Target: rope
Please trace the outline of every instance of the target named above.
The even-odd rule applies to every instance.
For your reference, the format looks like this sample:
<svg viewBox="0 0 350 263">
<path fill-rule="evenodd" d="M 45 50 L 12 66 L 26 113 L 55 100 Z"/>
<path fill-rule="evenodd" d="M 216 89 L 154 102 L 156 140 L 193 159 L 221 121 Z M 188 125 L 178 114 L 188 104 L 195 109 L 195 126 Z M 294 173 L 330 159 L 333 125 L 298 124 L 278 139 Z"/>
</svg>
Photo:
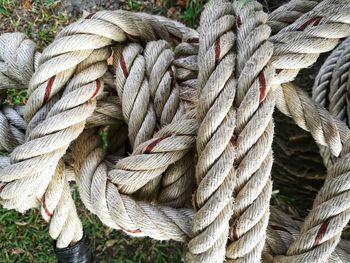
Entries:
<svg viewBox="0 0 350 263">
<path fill-rule="evenodd" d="M 13 88 L 24 88 L 28 83 L 34 72 L 34 70 L 37 66 L 40 55 L 36 50 L 35 43 L 27 38 L 24 33 L 5 33 L 0 36 L 0 94 L 4 89 Z"/>
<path fill-rule="evenodd" d="M 3 106 L 0 111 L 0 137 L 2 138 L 0 142 L 0 151 L 5 151 L 10 152 L 17 146 L 24 143 L 24 133 L 26 128 L 26 124 L 22 117 L 23 113 L 23 106 L 19 106 L 15 107 Z"/>
<path fill-rule="evenodd" d="M 347 91 L 348 87 L 347 80 L 348 82 L 349 56 L 349 51 L 348 46 L 350 39 L 348 37 L 331 53 L 321 68 L 317 76 L 316 77 L 312 92 L 312 98 L 321 105 L 329 110 L 331 114 L 346 123 L 348 123 L 347 104 Z M 320 147 L 320 153 L 324 160 L 326 167 L 330 167 L 334 161 L 334 160 L 327 148 Z"/>
<path fill-rule="evenodd" d="M 306 0 L 292 0 L 287 3 L 283 5 L 276 9 L 268 15 L 268 20 L 267 24 L 271 27 L 272 34 L 276 34 L 284 28 L 296 21 L 299 18 L 306 13 L 312 10 L 322 0 L 310 0 L 312 1 Z"/>
<path fill-rule="evenodd" d="M 274 108 L 274 99 L 270 91 L 274 72 L 269 62 L 273 52 L 273 45 L 267 41 L 271 29 L 266 25 L 267 16 L 262 10 L 262 6 L 251 0 L 244 5 L 240 2 L 236 2 L 234 6 L 237 17 L 237 64 L 236 68 L 237 86 L 237 93 L 234 104 L 237 108 L 237 124 L 234 134 L 237 154 L 234 164 L 237 169 L 235 192 L 235 205 L 229 237 L 231 241 L 227 247 L 226 256 L 240 262 L 260 262 L 261 253 L 265 242 L 269 213 L 269 202 L 271 197 L 272 185 L 270 175 L 272 164 L 272 154 L 273 124 L 272 115 Z"/>
<path fill-rule="evenodd" d="M 146 40 L 151 37 L 155 38 L 157 33 L 165 31 L 167 25 L 161 24 L 153 31 L 152 27 L 138 16 L 121 11 L 101 12 L 67 27 L 57 36 L 56 41 L 46 49 L 41 56 L 39 65 L 29 84 L 29 98 L 24 115 L 28 123 L 26 134 L 26 142 L 15 149 L 11 155 L 12 165 L 8 166 L 1 171 L 1 181 L 8 183 L 2 188 L 1 197 L 6 200 L 4 206 L 10 208 L 21 207 L 24 199 L 31 201 L 30 205 L 35 206 L 34 199 L 44 200 L 43 195 L 54 174 L 59 160 L 66 151 L 69 145 L 83 130 L 87 118 L 91 116 L 96 106 L 96 98 L 103 89 L 103 83 L 100 79 L 107 70 L 106 60 L 111 54 L 108 48 L 102 47 L 110 44 L 111 40 L 118 41 L 125 41 L 128 35 Z M 128 30 L 124 33 L 122 29 L 131 21 L 138 23 L 139 28 L 135 30 Z M 12 191 L 12 187 L 21 188 L 28 183 L 33 186 L 20 192 Z M 173 28 L 177 23 L 168 22 L 170 28 L 168 36 L 178 32 Z M 25 173 L 20 171 L 25 167 L 32 167 L 34 166 L 40 167 L 35 172 L 27 168 Z M 65 86 L 63 96 L 59 99 L 59 91 Z M 101 25 L 109 26 L 109 31 L 101 30 Z M 114 37 L 110 39 L 100 36 L 101 34 Z M 51 207 L 56 207 L 45 203 L 43 205 Z M 120 15 L 121 19 L 114 20 Z M 91 35 L 94 31 L 97 35 Z M 88 39 L 83 40 L 84 36 Z"/>
<path fill-rule="evenodd" d="M 233 200 L 231 196 L 234 188 L 233 181 L 235 173 L 232 167 L 235 154 L 231 140 L 235 126 L 235 113 L 233 109 L 233 101 L 235 96 L 236 86 L 234 75 L 235 54 L 233 53 L 234 35 L 232 31 L 235 20 L 233 13 L 233 5 L 225 1 L 210 1 L 201 15 L 200 34 L 200 41 L 198 60 L 199 73 L 198 78 L 198 94 L 197 117 L 199 124 L 196 145 L 198 156 L 195 175 L 198 186 L 193 198 L 194 207 L 197 211 L 193 220 L 192 230 L 195 236 L 188 244 L 189 251 L 187 258 L 189 262 L 223 262 L 225 255 L 225 248 L 228 234 L 230 217 L 232 213 Z"/>
<path fill-rule="evenodd" d="M 186 259 L 190 262 L 259 262 L 347 262 L 350 243 L 340 238 L 341 232 L 349 220 L 349 128 L 336 117 L 345 116 L 344 99 L 347 83 L 348 60 L 345 43 L 337 48 L 323 67 L 315 85 L 314 101 L 304 91 L 290 83 L 301 69 L 312 65 L 321 54 L 333 50 L 341 39 L 350 35 L 349 16 L 350 2 L 342 0 L 306 1 L 292 1 L 267 16 L 258 2 L 244 0 L 234 1 L 209 1 L 202 13 L 198 32 L 168 19 L 143 13 L 135 14 L 123 11 L 102 11 L 90 14 L 62 30 L 41 55 L 35 49 L 35 44 L 20 33 L 0 35 L 0 89 L 28 87 L 29 98 L 26 106 L 2 107 L 0 113 L 0 150 L 10 152 L 10 157 L 0 157 L 0 194 L 2 206 L 23 212 L 34 207 L 40 207 L 43 218 L 50 223 L 49 231 L 52 238 L 57 239 L 57 247 L 62 248 L 78 242 L 84 235 L 68 183 L 73 175 L 78 187 L 80 198 L 88 210 L 97 215 L 104 224 L 133 236 L 147 236 L 160 240 L 171 239 L 188 243 Z M 272 190 L 271 169 L 272 165 L 273 113 L 275 103 L 279 110 L 292 118 L 302 128 L 310 132 L 317 143 L 328 148 L 334 157 L 334 164 L 329 167 L 327 178 L 303 224 L 292 219 L 269 206 Z M 98 133 L 109 130 L 106 149 Z M 331 113 L 325 109 L 328 91 Z M 192 193 L 193 209 L 188 204 Z M 340 105 L 336 99 L 343 98 Z"/>
<path fill-rule="evenodd" d="M 341 38 L 349 36 L 350 28 L 348 16 L 350 5 L 349 1 L 337 0 L 324 0 L 309 12 L 303 15 L 292 24 L 286 27 L 277 34 L 271 37 L 270 40 L 274 45 L 274 55 L 271 60 L 272 65 L 276 68 L 276 75 L 274 79 L 274 84 L 279 84 L 289 82 L 293 80 L 301 69 L 308 67 L 315 63 L 320 53 L 324 53 L 330 51 L 335 48 Z"/>
</svg>

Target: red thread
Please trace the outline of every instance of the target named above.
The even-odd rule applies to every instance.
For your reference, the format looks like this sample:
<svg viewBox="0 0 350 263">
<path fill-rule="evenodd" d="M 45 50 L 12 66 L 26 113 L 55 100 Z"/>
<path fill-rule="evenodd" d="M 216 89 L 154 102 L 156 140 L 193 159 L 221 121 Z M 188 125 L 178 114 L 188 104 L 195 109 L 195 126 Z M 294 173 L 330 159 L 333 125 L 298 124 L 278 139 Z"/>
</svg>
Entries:
<svg viewBox="0 0 350 263">
<path fill-rule="evenodd" d="M 84 18 L 87 19 L 91 19 L 94 14 L 95 16 L 96 12 L 93 12 L 89 14 Z"/>
<path fill-rule="evenodd" d="M 298 28 L 298 31 L 302 31 L 306 29 L 309 25 L 314 26 L 320 25 L 319 24 L 321 20 L 323 18 L 319 16 L 315 17 L 314 17 L 305 22 L 305 23 Z"/>
<path fill-rule="evenodd" d="M 96 86 L 95 90 L 93 94 L 90 98 L 89 100 L 93 99 L 98 93 L 101 87 L 100 81 L 98 80 L 96 80 Z"/>
<path fill-rule="evenodd" d="M 51 218 L 52 217 L 53 213 L 51 213 L 48 209 L 46 205 L 45 199 L 45 195 L 44 195 L 42 200 L 42 204 L 45 212 L 47 216 Z"/>
<path fill-rule="evenodd" d="M 120 61 L 120 65 L 122 69 L 123 73 L 125 77 L 126 79 L 128 75 L 128 72 L 125 61 L 123 55 L 121 55 Z"/>
<path fill-rule="evenodd" d="M 230 143 L 234 146 L 235 146 L 237 142 L 236 139 L 235 135 L 233 135 L 230 139 Z"/>
<path fill-rule="evenodd" d="M 242 22 L 240 16 L 237 16 L 236 22 L 238 29 L 242 24 Z"/>
<path fill-rule="evenodd" d="M 318 246 L 321 242 L 325 234 L 327 229 L 330 222 L 330 219 L 329 219 L 325 221 L 320 227 L 317 233 L 313 246 Z"/>
<path fill-rule="evenodd" d="M 130 230 L 123 228 L 119 225 L 118 225 L 122 230 L 130 233 L 140 233 L 142 232 L 141 229 Z M 108 177 L 107 182 L 111 184 L 115 187 L 117 186 L 115 185 Z"/>
<path fill-rule="evenodd" d="M 283 69 L 276 69 L 275 72 L 277 75 L 281 73 L 279 72 L 282 72 Z"/>
<path fill-rule="evenodd" d="M 237 231 L 236 221 L 232 226 L 230 232 L 230 240 L 233 241 L 237 240 L 239 239 Z"/>
<path fill-rule="evenodd" d="M 150 154 L 152 150 L 153 150 L 156 145 L 166 138 L 170 137 L 168 136 L 164 136 L 166 137 L 161 137 L 155 140 L 147 146 L 144 152 L 144 154 Z"/>
<path fill-rule="evenodd" d="M 189 40 L 188 38 L 186 42 L 189 43 L 199 43 L 199 38 L 189 38 Z"/>
<path fill-rule="evenodd" d="M 266 80 L 263 72 L 262 71 L 259 75 L 260 89 L 259 103 L 261 103 L 264 99 L 266 95 Z"/>
<path fill-rule="evenodd" d="M 292 235 L 292 233 L 285 228 L 277 225 L 270 225 L 270 226 L 272 229 L 281 231 L 286 232 Z"/>
<path fill-rule="evenodd" d="M 215 43 L 215 65 L 219 65 L 218 64 L 220 58 L 221 48 L 220 43 L 220 39 L 217 39 Z"/>
<path fill-rule="evenodd" d="M 135 229 L 137 230 L 125 230 L 126 232 L 131 233 L 139 233 L 143 232 L 139 229 Z"/>
<path fill-rule="evenodd" d="M 2 183 L 4 184 L 0 186 L 0 193 L 1 193 L 3 189 L 4 189 L 7 184 L 6 183 Z"/>
<path fill-rule="evenodd" d="M 53 84 L 54 84 L 55 76 L 54 76 L 50 78 L 46 87 L 45 92 L 44 98 L 44 102 L 47 102 L 49 100 L 50 94 L 51 93 Z"/>
</svg>

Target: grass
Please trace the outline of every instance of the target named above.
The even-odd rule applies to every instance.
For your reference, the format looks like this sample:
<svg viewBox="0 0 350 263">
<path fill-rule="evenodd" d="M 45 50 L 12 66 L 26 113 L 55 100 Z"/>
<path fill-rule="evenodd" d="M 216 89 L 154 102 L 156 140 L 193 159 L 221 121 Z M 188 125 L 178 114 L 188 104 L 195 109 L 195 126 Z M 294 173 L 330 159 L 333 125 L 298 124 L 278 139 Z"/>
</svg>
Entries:
<svg viewBox="0 0 350 263">
<path fill-rule="evenodd" d="M 183 245 L 175 242 L 162 242 L 153 240 L 149 238 L 131 238 L 120 232 L 105 227 L 98 219 L 83 208 L 75 190 L 73 194 L 84 229 L 91 240 L 97 262 L 118 263 L 155 262 L 155 263 L 178 262 L 183 261 Z M 39 210 L 31 210 L 21 214 L 13 210 L 7 210 L 0 207 L 0 263 L 26 262 L 47 263 L 56 261 L 53 249 L 53 242 L 48 234 L 48 224 L 42 219 Z M 60 8 L 61 1 L 51 0 L 36 0 L 32 1 L 26 0 L 0 0 L 0 33 L 18 31 L 23 32 L 37 43 L 37 47 L 40 51 L 49 44 L 60 29 L 77 19 Z M 151 2 L 134 0 L 120 1 L 121 8 L 134 11 L 142 11 L 165 16 L 182 21 L 189 26 L 196 27 L 198 24 L 199 14 L 204 2 L 200 1 L 180 1 L 168 0 Z M 14 105 L 27 103 L 27 94 L 25 90 L 9 89 L 3 98 L 0 98 L 0 105 Z M 102 131 L 101 136 L 104 142 L 106 135 Z M 8 154 L 0 152 L 0 156 Z"/>
<path fill-rule="evenodd" d="M 204 5 L 208 0 L 156 0 L 154 4 L 149 1 L 131 0 L 127 0 L 125 4 L 121 6 L 125 9 L 135 11 L 142 11 L 160 15 L 164 15 L 170 18 L 178 20 L 190 27 L 195 28 L 198 26 L 200 14 L 202 9 Z"/>
<path fill-rule="evenodd" d="M 95 216 L 90 214 L 84 210 L 79 211 L 84 228 L 94 250 L 94 256 L 98 262 L 105 263 L 116 263 L 153 262 L 157 263 L 174 262 L 181 262 L 183 254 L 182 245 L 174 242 L 163 242 L 152 240 L 148 238 L 131 238 L 120 232 L 105 227 Z M 0 262 L 4 263 L 23 262 L 31 262 L 42 263 L 55 262 L 55 258 L 53 248 L 53 242 L 48 234 L 48 224 L 42 220 L 39 211 L 35 210 L 31 210 L 22 215 L 17 212 L 0 208 Z M 75 191 L 74 196 L 78 207 L 82 207 Z"/>
</svg>

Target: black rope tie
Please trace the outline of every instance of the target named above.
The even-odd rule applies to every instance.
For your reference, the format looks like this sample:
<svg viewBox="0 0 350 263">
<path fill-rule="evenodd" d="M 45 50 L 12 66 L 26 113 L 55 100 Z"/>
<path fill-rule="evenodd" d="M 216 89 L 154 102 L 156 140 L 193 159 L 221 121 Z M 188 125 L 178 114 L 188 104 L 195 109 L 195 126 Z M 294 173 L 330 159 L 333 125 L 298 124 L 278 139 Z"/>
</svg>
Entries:
<svg viewBox="0 0 350 263">
<path fill-rule="evenodd" d="M 94 263 L 92 252 L 90 245 L 89 239 L 87 237 L 84 232 L 84 234 L 81 240 L 72 246 L 69 246 L 65 248 L 57 248 L 55 242 L 54 246 L 54 250 L 58 263 Z"/>
</svg>

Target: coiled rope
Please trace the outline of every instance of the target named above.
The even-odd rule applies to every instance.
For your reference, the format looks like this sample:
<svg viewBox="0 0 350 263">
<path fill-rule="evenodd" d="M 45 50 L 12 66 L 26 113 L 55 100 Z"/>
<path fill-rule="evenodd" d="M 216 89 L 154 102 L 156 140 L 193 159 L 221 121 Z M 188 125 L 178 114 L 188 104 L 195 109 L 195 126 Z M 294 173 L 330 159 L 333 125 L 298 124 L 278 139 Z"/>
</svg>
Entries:
<svg viewBox="0 0 350 263">
<path fill-rule="evenodd" d="M 341 232 L 350 219 L 349 170 L 350 132 L 345 122 L 348 62 L 346 41 L 332 53 L 317 77 L 312 100 L 306 92 L 290 83 L 302 69 L 311 66 L 321 54 L 333 50 L 341 39 L 350 36 L 350 1 L 338 0 L 310 1 L 292 1 L 267 15 L 256 1 L 240 0 L 232 2 L 222 0 L 208 2 L 202 14 L 198 32 L 163 17 L 119 11 L 102 11 L 90 14 L 62 30 L 41 55 L 35 49 L 35 44 L 21 33 L 3 34 L 0 38 L 0 92 L 9 88 L 28 87 L 29 98 L 25 107 L 2 107 L 0 114 L 0 150 L 10 152 L 10 157 L 0 157 L 0 196 L 3 207 L 23 211 L 40 206 L 43 218 L 50 223 L 50 236 L 57 240 L 57 247 L 62 248 L 78 242 L 83 236 L 82 226 L 70 193 L 69 180 L 76 180 L 81 200 L 87 209 L 98 216 L 103 223 L 112 228 L 121 230 L 132 236 L 147 236 L 160 240 L 171 239 L 188 243 L 187 262 L 255 262 L 349 262 L 350 242 L 341 238 Z M 304 223 L 297 222 L 269 205 L 272 189 L 271 169 L 272 165 L 273 113 L 275 106 L 283 113 L 290 117 L 332 155 L 332 164 L 328 166 L 328 175 Z M 108 149 L 102 147 L 99 131 L 108 125 Z"/>
</svg>

